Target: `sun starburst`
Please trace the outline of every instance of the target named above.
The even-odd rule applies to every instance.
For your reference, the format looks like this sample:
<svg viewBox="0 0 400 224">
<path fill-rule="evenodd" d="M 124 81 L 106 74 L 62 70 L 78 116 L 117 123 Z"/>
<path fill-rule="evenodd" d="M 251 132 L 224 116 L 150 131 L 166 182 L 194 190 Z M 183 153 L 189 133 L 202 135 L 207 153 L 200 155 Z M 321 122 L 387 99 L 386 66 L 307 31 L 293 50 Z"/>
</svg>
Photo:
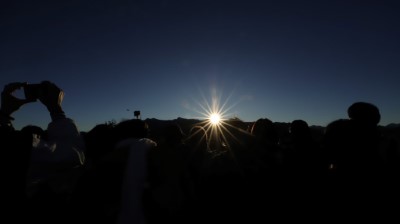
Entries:
<svg viewBox="0 0 400 224">
<path fill-rule="evenodd" d="M 202 92 L 201 94 L 202 98 L 202 102 L 196 101 L 199 108 L 195 110 L 200 116 L 197 118 L 202 121 L 198 124 L 205 128 L 209 139 L 208 139 L 210 143 L 216 144 L 215 148 L 218 148 L 225 144 L 223 143 L 227 141 L 227 136 L 234 137 L 229 130 L 232 126 L 228 122 L 230 117 L 234 117 L 234 114 L 230 112 L 237 104 L 237 103 L 230 104 L 229 101 L 231 99 L 233 92 L 222 102 L 222 94 L 218 94 L 216 88 L 211 89 L 210 100 L 208 100 Z"/>
<path fill-rule="evenodd" d="M 215 113 L 211 114 L 209 118 L 209 122 L 213 125 L 219 125 L 221 121 L 221 116 L 219 114 Z"/>
</svg>

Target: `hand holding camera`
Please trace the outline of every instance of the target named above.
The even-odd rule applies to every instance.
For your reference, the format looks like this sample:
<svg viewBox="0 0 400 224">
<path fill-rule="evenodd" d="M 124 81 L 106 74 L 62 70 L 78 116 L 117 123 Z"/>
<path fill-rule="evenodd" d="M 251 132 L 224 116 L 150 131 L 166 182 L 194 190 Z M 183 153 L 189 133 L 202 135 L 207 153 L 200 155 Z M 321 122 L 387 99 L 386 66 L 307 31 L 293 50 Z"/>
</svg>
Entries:
<svg viewBox="0 0 400 224">
<path fill-rule="evenodd" d="M 12 83 L 10 83 L 5 86 L 1 94 L 1 113 L 6 116 L 10 117 L 10 119 L 13 119 L 9 116 L 14 112 L 17 111 L 20 107 L 26 103 L 31 102 L 32 102 L 32 100 L 24 99 L 20 99 L 14 96 L 14 92 L 19 89 L 20 89 L 26 85 L 26 83 L 16 82 Z"/>
<path fill-rule="evenodd" d="M 2 100 L 1 103 L 1 113 L 6 116 L 10 116 L 14 112 L 16 111 L 23 105 L 30 102 L 34 102 L 39 99 L 47 108 L 51 114 L 58 113 L 63 113 L 61 106 L 64 96 L 64 92 L 58 87 L 55 84 L 48 81 L 44 81 L 39 84 L 30 84 L 19 82 L 10 83 L 4 87 L 3 91 L 1 95 Z M 17 90 L 23 88 L 24 91 L 25 99 L 20 99 L 15 97 L 13 93 Z"/>
<path fill-rule="evenodd" d="M 62 110 L 61 106 L 64 96 L 64 92 L 57 86 L 55 84 L 48 81 L 43 81 L 40 85 L 40 91 L 37 92 L 39 92 L 38 99 L 46 106 L 50 113 L 55 113 L 62 112 Z"/>
</svg>

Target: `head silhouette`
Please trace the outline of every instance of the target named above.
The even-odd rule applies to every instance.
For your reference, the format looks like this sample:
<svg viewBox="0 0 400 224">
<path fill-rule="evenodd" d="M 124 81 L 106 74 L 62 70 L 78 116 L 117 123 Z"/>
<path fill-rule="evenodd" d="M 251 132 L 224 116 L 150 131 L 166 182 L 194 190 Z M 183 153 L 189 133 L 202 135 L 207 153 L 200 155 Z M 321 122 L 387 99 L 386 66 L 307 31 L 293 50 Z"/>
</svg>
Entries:
<svg viewBox="0 0 400 224">
<path fill-rule="evenodd" d="M 271 143 L 276 144 L 278 143 L 279 139 L 278 133 L 275 125 L 272 121 L 266 118 L 259 118 L 253 125 L 251 129 L 251 134 L 255 136 L 255 137 L 259 139 L 263 139 L 263 140 Z"/>
<path fill-rule="evenodd" d="M 185 135 L 184 134 L 181 128 L 178 124 L 174 123 L 166 126 L 164 130 L 165 141 L 170 145 L 173 145 L 182 143 L 183 140 Z"/>
<path fill-rule="evenodd" d="M 366 124 L 377 125 L 380 121 L 381 116 L 380 115 L 379 108 L 374 105 L 369 103 L 363 102 L 357 102 L 355 103 L 354 103 L 349 107 L 347 111 L 349 118 L 355 121 Z"/>
<path fill-rule="evenodd" d="M 290 132 L 293 134 L 298 135 L 305 134 L 303 133 L 309 132 L 309 127 L 307 123 L 303 120 L 295 120 L 291 122 L 290 127 Z"/>
<path fill-rule="evenodd" d="M 116 125 L 114 133 L 115 133 L 117 140 L 121 140 L 129 138 L 144 138 L 148 137 L 149 128 L 146 122 L 138 119 L 133 119 L 129 120 L 123 121 Z"/>
</svg>

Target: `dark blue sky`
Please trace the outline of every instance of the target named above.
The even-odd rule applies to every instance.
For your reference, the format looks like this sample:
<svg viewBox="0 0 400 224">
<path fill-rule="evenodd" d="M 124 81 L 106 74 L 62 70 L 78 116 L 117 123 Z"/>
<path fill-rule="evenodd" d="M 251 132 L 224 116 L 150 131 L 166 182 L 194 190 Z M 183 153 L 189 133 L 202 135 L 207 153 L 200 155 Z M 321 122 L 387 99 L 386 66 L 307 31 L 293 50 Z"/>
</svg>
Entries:
<svg viewBox="0 0 400 224">
<path fill-rule="evenodd" d="M 347 117 L 346 112 L 348 106 L 357 101 L 371 102 L 380 108 L 382 116 L 381 124 L 400 123 L 400 6 L 396 1 L 208 1 L 94 1 L 12 1 L 0 3 L 0 82 L 1 86 L 14 81 L 26 81 L 33 84 L 48 79 L 60 86 L 66 93 L 63 106 L 68 116 L 74 119 L 82 130 L 87 130 L 97 124 L 113 119 L 118 120 L 133 117 L 132 110 L 141 110 L 143 118 L 174 119 L 178 117 L 199 118 L 204 99 L 211 101 L 212 91 L 216 91 L 229 110 L 228 116 L 237 116 L 246 121 L 252 121 L 264 117 L 280 122 L 289 122 L 295 119 L 304 119 L 310 124 L 325 125 L 336 119 Z M 37 103 L 25 106 L 15 113 L 15 126 L 19 128 L 29 123 L 45 127 L 51 118 L 41 104 Z"/>
</svg>

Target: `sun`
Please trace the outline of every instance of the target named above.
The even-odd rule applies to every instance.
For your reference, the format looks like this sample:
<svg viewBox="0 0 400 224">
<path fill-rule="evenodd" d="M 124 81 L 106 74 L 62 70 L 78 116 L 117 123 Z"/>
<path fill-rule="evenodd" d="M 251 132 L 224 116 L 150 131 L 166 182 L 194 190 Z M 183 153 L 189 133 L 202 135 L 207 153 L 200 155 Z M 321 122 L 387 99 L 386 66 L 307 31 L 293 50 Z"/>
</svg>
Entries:
<svg viewBox="0 0 400 224">
<path fill-rule="evenodd" d="M 198 108 L 194 107 L 189 107 L 190 104 L 186 105 L 201 116 L 195 118 L 201 120 L 197 124 L 205 129 L 207 134 L 207 139 L 208 143 L 212 145 L 212 148 L 216 149 L 224 148 L 228 144 L 229 138 L 235 138 L 235 136 L 231 133 L 230 129 L 235 128 L 229 122 L 228 117 L 232 117 L 234 115 L 230 111 L 240 102 L 229 103 L 229 101 L 233 95 L 233 91 L 223 102 L 222 92 L 217 91 L 217 88 L 212 88 L 210 94 L 206 96 L 205 94 L 201 92 L 202 100 L 200 101 L 194 100 L 197 104 Z"/>
<path fill-rule="evenodd" d="M 221 116 L 217 113 L 212 113 L 209 117 L 209 122 L 213 125 L 219 125 L 221 121 Z"/>
</svg>

